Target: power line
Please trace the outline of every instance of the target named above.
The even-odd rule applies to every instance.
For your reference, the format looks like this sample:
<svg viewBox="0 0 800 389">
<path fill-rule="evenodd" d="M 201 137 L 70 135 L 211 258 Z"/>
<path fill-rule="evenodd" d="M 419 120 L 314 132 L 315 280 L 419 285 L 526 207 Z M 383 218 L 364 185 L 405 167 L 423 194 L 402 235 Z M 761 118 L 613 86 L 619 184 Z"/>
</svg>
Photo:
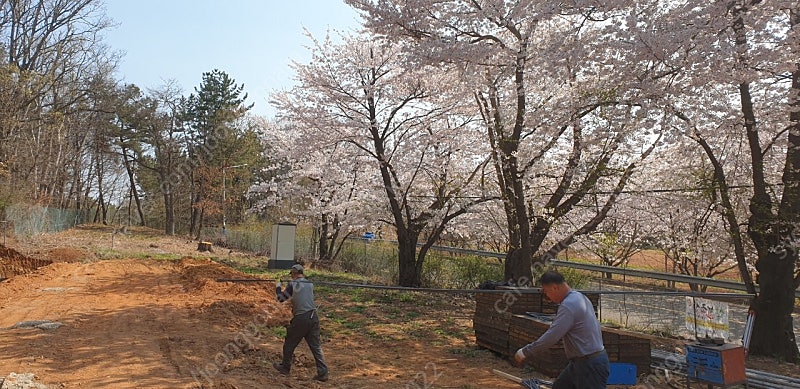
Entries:
<svg viewBox="0 0 800 389">
<path fill-rule="evenodd" d="M 689 188 L 671 188 L 632 190 L 623 190 L 618 193 L 620 194 L 638 194 L 661 193 L 687 193 L 700 192 L 719 189 L 717 187 L 693 187 Z M 609 195 L 617 193 L 613 191 L 588 191 L 583 194 L 590 195 Z M 755 185 L 732 185 L 727 187 L 730 189 L 746 189 L 753 188 Z M 486 198 L 486 196 L 454 196 L 453 199 L 479 199 Z M 407 197 L 418 198 L 435 198 L 439 196 L 427 195 L 411 195 Z M 538 193 L 537 196 L 551 196 L 555 193 L 550 192 L 548 193 Z M 769 184 L 768 186 L 784 186 L 783 182 L 782 183 Z M 579 194 L 579 192 L 565 192 L 565 195 L 572 195 Z"/>
</svg>

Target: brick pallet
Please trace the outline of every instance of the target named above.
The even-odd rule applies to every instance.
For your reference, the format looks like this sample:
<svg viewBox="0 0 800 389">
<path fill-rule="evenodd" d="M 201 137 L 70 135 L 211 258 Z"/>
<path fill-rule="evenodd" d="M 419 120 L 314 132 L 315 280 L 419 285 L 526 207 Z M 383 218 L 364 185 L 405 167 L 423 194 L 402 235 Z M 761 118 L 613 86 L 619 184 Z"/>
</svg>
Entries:
<svg viewBox="0 0 800 389">
<path fill-rule="evenodd" d="M 503 287 L 508 293 L 477 292 L 475 296 L 476 302 L 476 309 L 473 319 L 476 343 L 480 346 L 506 356 L 511 356 L 519 348 L 537 339 L 549 328 L 549 322 L 526 315 L 527 312 L 547 314 L 555 314 L 558 305 L 545 300 L 540 289 Z M 611 362 L 619 362 L 635 364 L 639 374 L 645 374 L 650 371 L 650 343 L 649 338 L 630 332 L 606 327 L 602 327 L 603 341 Z M 564 354 L 562 341 L 558 343 L 530 362 L 535 370 L 552 377 L 556 377 L 568 362 Z M 586 294 L 593 306 L 596 313 L 600 298 L 599 294 Z"/>
<path fill-rule="evenodd" d="M 476 337 L 476 343 L 480 346 L 505 356 L 509 356 L 509 328 L 513 314 L 523 314 L 530 312 L 549 314 L 555 314 L 558 308 L 557 304 L 547 301 L 539 288 L 498 287 L 505 293 L 493 292 L 476 292 L 475 296 L 476 302 L 476 308 L 473 320 L 473 326 Z M 590 294 L 586 295 L 590 299 L 596 313 L 600 298 L 599 294 Z"/>
<path fill-rule="evenodd" d="M 601 327 L 604 346 L 611 362 L 620 362 L 633 364 L 637 366 L 637 372 L 644 373 L 649 372 L 651 362 L 649 338 L 634 333 L 606 327 Z M 536 318 L 524 315 L 514 315 L 509 326 L 509 353 L 513 353 L 518 349 L 539 338 L 549 328 L 550 323 Z M 531 359 L 530 364 L 535 370 L 552 377 L 557 376 L 566 366 L 568 362 L 563 350 L 563 344 L 560 340 L 556 345 L 552 346 L 539 357 Z"/>
<path fill-rule="evenodd" d="M 606 327 L 601 327 L 604 345 L 609 356 L 610 362 L 617 362 L 630 363 L 637 366 L 637 372 L 641 374 L 650 372 L 651 358 L 651 346 L 649 337 L 628 331 Z"/>
<path fill-rule="evenodd" d="M 539 338 L 549 327 L 550 323 L 537 320 L 525 315 L 513 315 L 509 328 L 509 334 L 508 351 L 509 355 L 513 354 L 520 348 Z M 565 366 L 567 361 L 563 349 L 563 341 L 558 341 L 557 343 L 545 350 L 539 353 L 536 358 L 529 359 L 527 364 L 533 368 L 533 369 L 550 377 L 556 377 Z"/>
</svg>

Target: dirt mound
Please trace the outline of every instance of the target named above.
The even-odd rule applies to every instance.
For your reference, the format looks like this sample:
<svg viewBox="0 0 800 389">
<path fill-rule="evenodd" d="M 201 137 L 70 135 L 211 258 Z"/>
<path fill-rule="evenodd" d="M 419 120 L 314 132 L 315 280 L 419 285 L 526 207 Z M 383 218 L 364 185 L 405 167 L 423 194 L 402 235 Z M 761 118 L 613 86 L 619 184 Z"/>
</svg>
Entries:
<svg viewBox="0 0 800 389">
<path fill-rule="evenodd" d="M 74 262 L 91 259 L 94 256 L 83 250 L 67 247 L 60 247 L 49 250 L 46 254 L 46 258 L 54 262 Z"/>
<path fill-rule="evenodd" d="M 177 265 L 184 286 L 188 293 L 209 302 L 201 305 L 201 309 L 211 316 L 219 318 L 226 318 L 234 325 L 240 325 L 251 319 L 256 315 L 263 316 L 263 324 L 267 326 L 286 325 L 290 319 L 290 313 L 287 306 L 281 304 L 273 297 L 265 301 L 264 296 L 274 296 L 275 283 L 268 280 L 261 282 L 220 282 L 221 279 L 231 280 L 252 279 L 259 279 L 210 260 L 187 257 L 179 261 Z"/>
<path fill-rule="evenodd" d="M 179 260 L 113 259 L 109 260 L 53 263 L 29 274 L 20 275 L 0 284 L 0 378 L 19 367 L 19 361 L 29 356 L 36 356 L 24 367 L 46 383 L 65 386 L 131 388 L 213 388 L 276 387 L 270 384 L 278 377 L 270 363 L 279 359 L 282 339 L 273 329 L 290 320 L 290 308 L 276 300 L 273 282 L 241 283 L 217 282 L 216 278 L 254 278 L 210 260 L 187 258 Z M 46 321 L 62 323 L 58 329 L 42 329 L 20 324 Z M 114 369 L 109 369 L 109 361 L 114 361 Z"/>
<path fill-rule="evenodd" d="M 181 269 L 182 276 L 186 281 L 187 286 L 193 289 L 198 290 L 215 289 L 215 285 L 220 284 L 217 279 L 255 279 L 255 277 L 249 276 L 244 273 L 210 260 L 206 259 L 195 259 L 191 257 L 185 257 L 179 261 L 178 265 Z"/>
<path fill-rule="evenodd" d="M 41 267 L 52 264 L 52 261 L 27 257 L 12 249 L 6 247 L 0 244 L 0 279 L 9 278 L 19 275 L 30 273 Z"/>
</svg>

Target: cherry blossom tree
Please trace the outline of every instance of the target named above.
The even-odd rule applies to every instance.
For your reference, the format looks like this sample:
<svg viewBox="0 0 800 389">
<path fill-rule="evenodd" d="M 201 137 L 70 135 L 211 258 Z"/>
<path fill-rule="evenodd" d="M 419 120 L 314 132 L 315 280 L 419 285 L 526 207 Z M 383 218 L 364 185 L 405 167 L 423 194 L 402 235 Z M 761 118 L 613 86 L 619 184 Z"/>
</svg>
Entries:
<svg viewBox="0 0 800 389">
<path fill-rule="evenodd" d="M 799 4 L 795 1 L 765 2 L 758 0 L 735 0 L 705 3 L 700 7 L 695 1 L 672 2 L 646 16 L 631 17 L 639 42 L 649 42 L 638 50 L 639 55 L 650 53 L 651 60 L 661 77 L 652 79 L 664 92 L 664 104 L 672 106 L 674 126 L 683 129 L 703 152 L 713 168 L 713 183 L 734 247 L 734 251 L 743 280 L 755 292 L 745 258 L 743 238 L 747 237 L 755 248 L 758 294 L 752 305 L 756 317 L 750 351 L 754 354 L 773 355 L 789 360 L 796 360 L 799 354 L 792 327 L 795 290 L 800 282 L 797 271 L 797 227 L 800 222 L 800 157 L 797 151 L 800 144 L 800 99 L 800 67 L 798 45 Z M 745 195 L 748 203 L 747 213 L 737 212 L 735 186 L 744 173 L 751 191 Z M 729 162 L 740 155 L 750 161 L 743 168 Z M 747 145 L 739 155 L 731 153 L 730 144 Z"/>
<path fill-rule="evenodd" d="M 489 144 L 503 204 L 509 248 L 505 264 L 505 277 L 522 285 L 531 282 L 531 261 L 544 262 L 574 242 L 576 237 L 591 232 L 604 219 L 638 163 L 652 151 L 656 139 L 637 136 L 645 131 L 661 131 L 652 121 L 647 95 L 639 93 L 636 76 L 641 70 L 636 65 L 618 63 L 618 48 L 609 44 L 615 38 L 607 31 L 623 14 L 616 10 L 617 2 L 607 2 L 602 8 L 592 3 L 480 1 L 392 1 L 348 0 L 350 4 L 364 13 L 367 27 L 377 34 L 405 42 L 417 62 L 437 65 L 456 64 L 462 71 L 464 84 L 472 88 L 477 108 L 482 115 L 485 141 Z M 574 223 L 575 227 L 556 236 L 552 227 L 586 201 L 602 204 L 595 212 Z"/>
<path fill-rule="evenodd" d="M 488 200 L 479 184 L 485 181 L 486 152 L 473 142 L 476 136 L 473 118 L 458 103 L 464 100 L 452 96 L 461 93 L 453 73 L 428 66 L 410 66 L 398 46 L 378 37 L 356 35 L 342 38 L 342 43 L 334 44 L 327 37 L 325 42 L 314 41 L 311 61 L 307 64 L 294 64 L 299 86 L 273 97 L 279 116 L 296 124 L 294 136 L 304 140 L 294 145 L 307 151 L 320 150 L 330 153 L 337 148 L 346 147 L 358 150 L 357 159 L 367 158 L 377 180 L 367 180 L 358 186 L 369 188 L 379 187 L 385 195 L 381 203 L 384 212 L 380 220 L 394 227 L 397 236 L 399 256 L 399 285 L 419 287 L 425 256 L 450 221 L 468 211 L 471 206 Z"/>
<path fill-rule="evenodd" d="M 331 148 L 312 148 L 313 141 L 305 138 L 314 134 L 298 131 L 295 124 L 284 122 L 265 125 L 262 138 L 269 147 L 271 162 L 263 172 L 270 179 L 250 188 L 249 197 L 255 201 L 254 211 L 265 214 L 285 213 L 284 217 L 299 217 L 309 221 L 314 226 L 318 241 L 318 259 L 323 262 L 331 262 L 336 259 L 346 239 L 358 232 L 371 227 L 377 223 L 374 216 L 382 214 L 382 209 L 373 205 L 379 202 L 380 196 L 361 183 L 373 180 L 374 176 L 365 158 L 360 158 L 353 147 L 343 142 Z"/>
<path fill-rule="evenodd" d="M 590 252 L 600 259 L 601 263 L 606 266 L 617 267 L 623 265 L 627 265 L 629 261 L 633 256 L 642 251 L 639 240 L 642 234 L 642 227 L 636 220 L 632 220 L 624 217 L 608 217 L 603 222 L 595 231 L 587 235 L 585 239 L 579 240 Z M 605 278 L 612 279 L 612 273 L 605 273 Z"/>
</svg>

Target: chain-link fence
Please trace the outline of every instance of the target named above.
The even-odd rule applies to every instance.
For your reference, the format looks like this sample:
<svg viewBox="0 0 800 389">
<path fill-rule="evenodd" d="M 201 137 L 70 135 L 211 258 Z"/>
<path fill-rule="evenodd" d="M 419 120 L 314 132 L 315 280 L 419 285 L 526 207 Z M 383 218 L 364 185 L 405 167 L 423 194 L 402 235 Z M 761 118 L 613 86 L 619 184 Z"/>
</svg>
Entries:
<svg viewBox="0 0 800 389">
<path fill-rule="evenodd" d="M 668 337 L 699 338 L 723 338 L 730 343 L 742 339 L 748 314 L 749 297 L 745 296 L 738 297 L 734 294 L 719 294 L 706 296 L 686 295 L 690 292 L 646 291 L 620 286 L 604 285 L 600 291 L 601 297 L 598 313 L 600 320 L 608 325 Z"/>
<path fill-rule="evenodd" d="M 5 217 L 6 225 L 4 229 L 12 230 L 14 234 L 22 236 L 28 236 L 62 231 L 86 222 L 84 213 L 73 209 L 62 209 L 30 205 L 10 205 L 5 208 Z"/>
<path fill-rule="evenodd" d="M 319 263 L 330 269 L 356 274 L 381 283 L 394 284 L 398 279 L 398 251 L 396 242 L 367 238 L 351 238 L 334 242 L 336 259 L 326 263 Z M 426 257 L 423 268 L 422 283 L 424 287 L 447 288 L 476 288 L 482 281 L 502 279 L 503 268 L 499 260 L 437 251 L 430 251 Z M 270 257 L 271 229 L 253 230 L 228 229 L 223 236 L 220 228 L 204 229 L 202 236 L 220 246 L 251 252 Z M 319 262 L 319 243 L 314 234 L 299 226 L 295 239 L 295 260 L 305 263 Z"/>
</svg>

